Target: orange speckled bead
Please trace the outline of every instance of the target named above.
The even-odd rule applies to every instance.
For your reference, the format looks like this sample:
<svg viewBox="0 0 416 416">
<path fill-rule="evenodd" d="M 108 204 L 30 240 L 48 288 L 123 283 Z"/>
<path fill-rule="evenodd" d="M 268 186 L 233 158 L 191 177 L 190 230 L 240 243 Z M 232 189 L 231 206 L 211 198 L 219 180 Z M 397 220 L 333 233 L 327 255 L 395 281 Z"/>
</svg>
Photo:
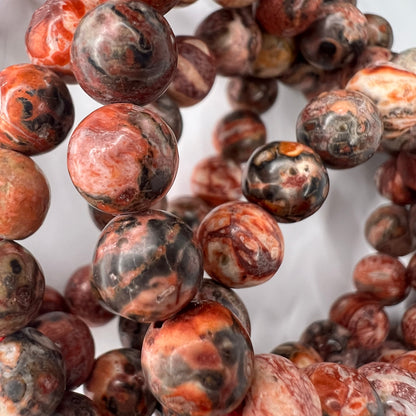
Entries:
<svg viewBox="0 0 416 416">
<path fill-rule="evenodd" d="M 0 146 L 28 155 L 33 155 L 49 151 L 54 148 L 64 140 L 72 127 L 74 120 L 74 109 L 71 96 L 65 84 L 60 77 L 50 70 L 33 64 L 20 64 L 7 67 L 0 72 Z"/>
<path fill-rule="evenodd" d="M 198 229 L 197 237 L 201 245 L 204 257 L 204 269 L 212 278 L 229 287 L 236 288 L 255 286 L 263 283 L 272 278 L 279 268 L 283 260 L 284 246 L 283 236 L 275 219 L 267 212 L 257 205 L 248 202 L 234 201 L 217 207 L 208 214 L 201 223 Z"/>
<path fill-rule="evenodd" d="M 29 236 L 39 229 L 45 218 L 49 207 L 50 199 L 49 186 L 44 175 L 37 165 L 29 157 L 14 151 L 0 148 L 0 198 L 2 202 L 0 206 L 0 237 L 7 239 L 22 239 Z"/>
<path fill-rule="evenodd" d="M 398 356 L 393 360 L 393 364 L 397 365 L 406 370 L 410 372 L 416 377 L 416 350 L 412 350 L 404 353 Z"/>
<path fill-rule="evenodd" d="M 178 154 L 176 140 L 172 131 L 156 113 L 133 104 L 121 103 L 101 107 L 86 117 L 73 132 L 69 143 L 67 160 L 69 173 L 76 188 L 87 201 L 96 208 L 111 214 L 134 212 L 146 209 L 164 197 L 175 179 L 178 163 Z"/>
</svg>

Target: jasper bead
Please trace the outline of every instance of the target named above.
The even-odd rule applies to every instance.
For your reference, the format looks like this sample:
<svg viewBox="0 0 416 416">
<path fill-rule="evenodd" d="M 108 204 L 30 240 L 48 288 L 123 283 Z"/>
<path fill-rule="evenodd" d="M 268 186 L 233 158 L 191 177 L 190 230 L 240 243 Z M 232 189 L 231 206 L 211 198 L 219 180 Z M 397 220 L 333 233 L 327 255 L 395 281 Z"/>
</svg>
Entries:
<svg viewBox="0 0 416 416">
<path fill-rule="evenodd" d="M 100 416 L 98 409 L 94 402 L 86 396 L 82 394 L 70 391 L 66 391 L 62 400 L 52 415 L 53 416 Z"/>
<path fill-rule="evenodd" d="M 109 351 L 99 356 L 96 360 L 90 377 L 84 385 L 84 392 L 95 404 L 98 407 L 100 416 L 150 416 L 155 408 L 156 401 L 149 391 L 144 378 L 138 350 L 127 348 L 122 348 Z"/>
<path fill-rule="evenodd" d="M 337 90 L 321 94 L 306 105 L 298 117 L 296 128 L 297 141 L 310 147 L 316 151 L 328 167 L 337 168 L 351 168 L 367 161 L 378 149 L 383 131 L 383 123 L 374 103 L 363 94 L 345 90 Z"/>
<path fill-rule="evenodd" d="M 250 7 L 236 9 L 230 8 L 222 8 L 213 12 L 204 19 L 198 26 L 196 30 L 195 35 L 204 41 L 212 52 L 216 60 L 218 73 L 225 76 L 246 75 L 250 73 L 251 67 L 261 47 L 261 32 L 252 15 Z"/>
<path fill-rule="evenodd" d="M 223 7 L 230 8 L 234 8 L 245 7 L 255 3 L 256 0 L 213 0 L 217 3 Z"/>
<path fill-rule="evenodd" d="M 401 329 L 403 337 L 404 342 L 413 349 L 416 349 L 416 304 L 413 304 L 407 308 L 404 313 L 401 320 Z"/>
<path fill-rule="evenodd" d="M 408 371 L 413 374 L 414 377 L 416 377 L 416 350 L 412 350 L 404 353 L 395 358 L 392 363 Z"/>
<path fill-rule="evenodd" d="M 60 77 L 50 70 L 36 65 L 28 64 L 21 64 L 7 67 L 0 72 L 0 147 L 14 150 L 27 155 L 34 155 L 49 151 L 54 148 L 64 140 L 72 127 L 74 120 L 74 109 L 71 96 L 65 84 Z"/>
<path fill-rule="evenodd" d="M 383 414 L 383 409 L 377 394 L 368 380 L 356 370 L 350 367 L 335 363 L 326 363 L 321 363 L 313 364 L 304 369 L 305 374 L 309 377 L 315 388 L 319 396 L 323 414 L 329 416 L 340 416 L 350 414 L 356 416 L 378 416 Z"/>
<path fill-rule="evenodd" d="M 175 414 L 184 414 L 192 416 L 221 416 L 231 411 L 241 403 L 251 383 L 253 375 L 253 349 L 247 333 L 238 320 L 228 309 L 216 302 L 207 301 L 191 304 L 177 315 L 165 321 L 151 325 L 144 339 L 142 354 L 142 366 L 149 387 L 159 402 Z"/>
<path fill-rule="evenodd" d="M 278 36 L 289 37 L 297 35 L 306 30 L 309 25 L 317 18 L 319 9 L 323 0 L 305 0 L 294 2 L 289 2 L 282 0 L 260 0 L 256 12 L 256 19 L 259 23 L 267 32 Z"/>
<path fill-rule="evenodd" d="M 69 173 L 73 183 L 82 196 L 94 207 L 111 214 L 134 212 L 146 209 L 164 197 L 172 184 L 178 168 L 178 155 L 177 144 L 172 131 L 158 115 L 141 107 L 126 103 L 102 106 L 90 114 L 79 124 L 72 134 L 68 147 L 67 163 Z"/>
<path fill-rule="evenodd" d="M 15 240 L 23 239 L 31 235 L 39 229 L 43 222 L 49 209 L 50 199 L 49 185 L 43 173 L 34 161 L 27 156 L 11 150 L 0 148 L 0 198 L 2 202 L 0 208 L 0 238 Z"/>
<path fill-rule="evenodd" d="M 50 312 L 59 311 L 65 312 L 69 312 L 69 307 L 67 302 L 62 294 L 54 288 L 45 284 L 45 288 L 41 306 L 37 314 L 37 316 Z"/>
<path fill-rule="evenodd" d="M 65 372 L 61 354 L 55 344 L 48 338 L 41 333 L 32 328 L 25 328 L 4 338 L 0 343 L 0 413 L 4 415 L 15 415 L 40 416 L 51 415 L 62 399 L 65 389 Z"/>
<path fill-rule="evenodd" d="M 237 163 L 243 163 L 247 161 L 254 150 L 258 147 L 265 144 L 267 134 L 265 125 L 257 113 L 249 110 L 237 110 L 223 116 L 216 124 L 212 137 L 214 146 L 219 153 L 226 159 L 231 159 Z"/>
<path fill-rule="evenodd" d="M 141 322 L 164 320 L 178 312 L 195 296 L 201 281 L 203 272 L 201 249 L 194 238 L 192 230 L 179 218 L 166 212 L 153 210 L 134 215 L 116 216 L 102 231 L 95 251 L 93 263 L 93 285 L 98 291 L 101 298 L 108 308 L 121 316 Z"/>
<path fill-rule="evenodd" d="M 120 316 L 118 324 L 118 330 L 120 341 L 123 347 L 128 348 L 132 348 L 138 350 L 141 355 L 142 346 L 144 338 L 150 324 L 148 323 L 143 323 L 131 320 Z"/>
<path fill-rule="evenodd" d="M 259 414 L 266 416 L 284 416 L 288 415 L 299 416 L 322 416 L 322 411 L 318 395 L 315 388 L 306 375 L 297 368 L 292 362 L 285 358 L 274 354 L 260 354 L 255 356 L 254 375 L 253 381 L 243 404 L 242 416 Z"/>
<path fill-rule="evenodd" d="M 88 325 L 92 327 L 106 324 L 113 319 L 115 315 L 103 307 L 100 302 L 100 298 L 91 284 L 93 272 L 92 271 L 92 265 L 88 264 L 80 267 L 74 271 L 68 280 L 65 287 L 64 295 L 69 307 L 71 313 L 78 316 L 80 318 Z"/>
<path fill-rule="evenodd" d="M 198 229 L 197 236 L 202 248 L 204 259 L 204 269 L 211 277 L 228 287 L 236 288 L 256 286 L 265 282 L 275 275 L 282 262 L 284 250 L 283 236 L 275 219 L 258 205 L 247 202 L 234 201 L 219 206 L 210 212 L 201 223 Z"/>
<path fill-rule="evenodd" d="M 295 222 L 307 218 L 318 210 L 326 199 L 329 189 L 329 177 L 320 157 L 309 147 L 299 143 L 275 141 L 262 146 L 255 150 L 247 163 L 243 173 L 242 188 L 244 196 L 251 202 L 256 203 L 269 212 L 280 222 Z"/>
<path fill-rule="evenodd" d="M 401 150 L 398 154 L 396 159 L 397 163 L 397 169 L 402 179 L 404 184 L 412 190 L 416 190 L 416 181 L 415 177 L 416 173 L 416 152 L 412 151 Z"/>
<path fill-rule="evenodd" d="M 184 107 L 194 105 L 201 101 L 208 95 L 215 80 L 216 74 L 216 61 L 214 56 L 205 42 L 197 37 L 189 36 L 177 36 L 176 40 L 178 51 L 178 58 L 177 69 L 169 86 L 167 92 L 180 106 Z"/>
<path fill-rule="evenodd" d="M 408 294 L 410 289 L 408 276 L 406 274 L 406 269 L 402 262 L 396 258 L 383 253 L 376 253 L 362 258 L 356 265 L 353 272 L 353 281 L 358 291 L 370 293 L 384 305 L 392 305 L 401 302 Z"/>
<path fill-rule="evenodd" d="M 413 289 L 416 289 L 416 253 L 414 253 L 410 258 L 406 267 L 406 279 L 408 279 L 409 283 Z"/>
<path fill-rule="evenodd" d="M 378 251 L 395 257 L 405 255 L 409 253 L 413 250 L 413 239 L 410 231 L 409 220 L 409 212 L 407 208 L 402 206 L 391 204 L 386 204 L 380 206 L 371 212 L 365 223 L 365 236 L 370 245 Z"/>
<path fill-rule="evenodd" d="M 177 57 L 177 51 L 174 35 L 167 21 L 151 7 L 139 1 L 110 0 L 92 10 L 80 21 L 75 32 L 71 48 L 71 62 L 73 72 L 78 82 L 85 92 L 100 103 L 105 104 L 120 102 L 128 102 L 140 105 L 144 105 L 157 99 L 167 88 L 176 69 Z"/>
<path fill-rule="evenodd" d="M 292 362 L 299 368 L 305 368 L 312 364 L 322 362 L 322 359 L 315 349 L 309 346 L 304 345 L 298 342 L 287 342 L 279 345 L 272 350 L 271 353 L 282 356 L 288 359 Z"/>
<path fill-rule="evenodd" d="M 0 240 L 0 247 L 0 337 L 3 337 L 16 331 L 26 326 L 37 314 L 42 302 L 45 284 L 44 276 L 40 267 L 36 260 L 30 252 L 14 241 Z"/>
<path fill-rule="evenodd" d="M 265 112 L 271 108 L 275 102 L 278 94 L 278 85 L 276 79 L 263 79 L 251 77 L 234 77 L 229 79 L 227 87 L 227 94 L 228 100 L 232 108 L 236 110 L 245 110 L 254 111 L 260 114 Z"/>
<path fill-rule="evenodd" d="M 218 156 L 211 156 L 200 160 L 194 167 L 191 176 L 191 190 L 194 195 L 202 199 L 211 206 L 216 206 L 226 202 L 240 199 L 242 195 L 241 187 L 242 171 L 240 165 L 228 159 Z"/>
<path fill-rule="evenodd" d="M 345 2 L 324 4 L 319 10 L 319 16 L 300 37 L 299 42 L 299 47 L 301 52 L 305 59 L 313 65 L 326 70 L 331 70 L 345 66 L 352 62 L 362 51 L 367 44 L 368 38 L 367 20 L 363 14 L 353 5 Z"/>
<path fill-rule="evenodd" d="M 66 386 L 68 390 L 74 389 L 84 383 L 87 379 L 92 369 L 94 361 L 95 347 L 92 335 L 87 325 L 79 318 L 71 314 L 59 311 L 55 311 L 40 316 L 30 323 L 30 326 L 36 329 L 45 335 L 55 343 L 60 349 L 65 364 L 66 374 Z"/>
<path fill-rule="evenodd" d="M 374 14 L 370 13 L 366 13 L 365 16 L 367 20 L 368 40 L 368 44 L 371 45 L 384 47 L 390 49 L 392 46 L 394 37 L 392 28 L 390 24 L 384 17 Z"/>
</svg>

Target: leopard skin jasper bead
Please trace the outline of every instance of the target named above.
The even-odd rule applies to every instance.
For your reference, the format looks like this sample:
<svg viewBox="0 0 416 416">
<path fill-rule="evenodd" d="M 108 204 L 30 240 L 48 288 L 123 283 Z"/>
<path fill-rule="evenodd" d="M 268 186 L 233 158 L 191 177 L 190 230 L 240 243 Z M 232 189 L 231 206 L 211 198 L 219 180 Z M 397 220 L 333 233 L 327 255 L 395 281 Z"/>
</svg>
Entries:
<svg viewBox="0 0 416 416">
<path fill-rule="evenodd" d="M 14 151 L 0 148 L 0 197 L 1 201 L 0 210 L 0 238 L 11 240 L 18 240 L 23 239 L 31 235 L 39 229 L 43 222 L 49 209 L 50 201 L 50 195 L 49 186 L 46 178 L 36 163 L 29 157 Z"/>
<path fill-rule="evenodd" d="M 391 49 L 394 39 L 393 30 L 390 24 L 384 17 L 374 14 L 370 13 L 366 13 L 365 16 L 367 20 L 368 38 L 368 44 L 370 45 L 379 46 Z"/>
<path fill-rule="evenodd" d="M 26 50 L 31 62 L 34 64 L 49 68 L 64 77 L 65 81 L 74 82 L 70 61 L 70 50 L 75 30 L 82 17 L 90 10 L 107 0 L 46 0 L 33 14 L 26 31 L 25 38 Z"/>
<path fill-rule="evenodd" d="M 414 133 L 412 130 L 416 124 L 416 75 L 415 73 L 389 63 L 386 63 L 362 69 L 351 78 L 346 86 L 346 89 L 359 91 L 368 96 L 376 105 L 382 118 L 384 125 L 384 132 L 381 142 L 381 146 L 383 150 L 396 153 L 413 137 Z"/>
<path fill-rule="evenodd" d="M 70 93 L 65 84 L 60 77 L 50 70 L 33 64 L 20 64 L 7 67 L 0 72 L 0 147 L 14 150 L 27 155 L 33 155 L 42 153 L 52 150 L 64 140 L 72 127 L 74 120 L 74 108 Z"/>
<path fill-rule="evenodd" d="M 142 366 L 149 388 L 160 403 L 175 414 L 194 416 L 221 416 L 234 409 L 240 404 L 247 392 L 253 377 L 254 352 L 248 334 L 239 321 L 229 310 L 217 302 L 209 301 L 188 304 L 187 308 L 168 320 L 151 325 L 144 339 L 142 353 Z"/>
<path fill-rule="evenodd" d="M 264 123 L 256 112 L 249 110 L 235 110 L 222 117 L 217 123 L 214 129 L 212 137 L 213 144 L 217 151 L 226 159 L 231 159 L 237 163 L 243 163 L 247 161 L 254 150 L 258 147 L 265 144 L 267 136 L 266 127 Z"/>
<path fill-rule="evenodd" d="M 0 247 L 0 337 L 3 337 L 16 331 L 24 327 L 34 318 L 35 318 L 42 303 L 45 285 L 45 281 L 44 276 L 40 267 L 36 260 L 30 252 L 14 241 L 0 240 Z"/>
<path fill-rule="evenodd" d="M 403 368 L 413 374 L 414 377 L 416 377 L 416 350 L 412 350 L 405 352 L 402 354 L 397 356 L 392 362 L 393 364 L 397 365 L 402 368 Z"/>
<path fill-rule="evenodd" d="M 91 399 L 86 396 L 82 394 L 71 391 L 66 391 L 62 400 L 59 405 L 55 410 L 52 416 L 100 416 L 98 408 Z"/>
<path fill-rule="evenodd" d="M 165 196 L 172 184 L 178 168 L 178 157 L 177 142 L 171 129 L 159 116 L 151 111 L 129 103 L 121 103 L 107 105 L 99 108 L 87 116 L 72 133 L 68 147 L 67 162 L 69 173 L 73 183 L 82 196 L 95 208 L 111 214 L 134 212 L 147 209 Z"/>
<path fill-rule="evenodd" d="M 216 60 L 218 73 L 225 76 L 248 75 L 259 51 L 261 46 L 261 32 L 252 15 L 251 7 L 249 7 L 235 9 L 231 8 L 222 8 L 213 12 L 204 19 L 198 26 L 196 30 L 195 35 L 204 41 L 212 52 Z"/>
<path fill-rule="evenodd" d="M 66 376 L 66 388 L 69 390 L 75 389 L 86 381 L 91 371 L 94 362 L 95 346 L 91 331 L 83 321 L 75 315 L 59 311 L 54 311 L 38 316 L 35 320 L 31 321 L 30 326 L 36 329 L 54 342 L 60 349 L 65 364 Z"/>
<path fill-rule="evenodd" d="M 64 365 L 61 354 L 57 346 L 48 338 L 41 333 L 32 328 L 24 328 L 4 338 L 0 343 L 0 414 L 5 415 L 44 416 L 52 415 L 64 395 L 65 387 L 65 376 Z"/>
<path fill-rule="evenodd" d="M 312 364 L 324 361 L 315 349 L 309 346 L 304 345 L 299 342 L 285 342 L 275 347 L 271 352 L 273 354 L 279 355 L 284 357 L 288 359 L 292 362 L 299 368 L 304 368 Z"/>
<path fill-rule="evenodd" d="M 212 278 L 228 287 L 237 288 L 256 286 L 265 282 L 274 276 L 283 261 L 284 245 L 283 236 L 277 222 L 270 214 L 257 205 L 249 202 L 233 201 L 219 206 L 212 210 L 204 219 L 198 228 L 197 237 L 202 248 L 204 260 L 204 269 Z"/>
<path fill-rule="evenodd" d="M 385 416 L 406 416 L 416 414 L 416 379 L 413 374 L 393 363 L 373 362 L 364 365 L 358 368 L 358 372 L 365 377 L 372 385 L 379 397 L 384 408 Z"/>
<path fill-rule="evenodd" d="M 377 394 L 368 380 L 355 369 L 347 366 L 336 363 L 323 362 L 310 365 L 304 369 L 304 373 L 309 377 L 315 388 L 320 399 L 323 415 L 332 416 L 352 415 L 357 416 L 379 416 L 383 414 L 383 408 Z"/>
<path fill-rule="evenodd" d="M 84 385 L 84 393 L 97 405 L 100 416 L 150 416 L 155 408 L 156 404 L 156 400 L 151 394 L 145 381 L 142 369 L 139 351 L 129 348 L 121 348 L 109 351 L 97 357 L 90 377 Z"/>
<path fill-rule="evenodd" d="M 296 125 L 296 134 L 298 142 L 305 144 L 317 152 L 327 166 L 333 168 L 350 168 L 363 163 L 372 157 L 379 147 L 383 131 L 383 123 L 376 106 L 368 97 L 361 93 L 342 89 L 323 93 L 308 103 L 299 114 Z"/>
<path fill-rule="evenodd" d="M 357 8 L 351 4 L 343 2 L 323 5 L 319 10 L 319 15 L 315 21 L 309 26 L 307 30 L 300 35 L 299 44 L 299 48 L 305 59 L 313 65 L 325 70 L 331 70 L 345 66 L 351 63 L 362 51 L 368 43 L 368 37 L 367 20 L 363 13 Z"/>
<path fill-rule="evenodd" d="M 165 211 L 150 210 L 140 214 L 116 216 L 103 230 L 98 241 L 93 260 L 93 285 L 108 308 L 121 316 L 141 322 L 164 320 L 178 312 L 195 296 L 203 276 L 202 255 L 199 245 L 194 238 L 193 231 L 179 218 Z"/>
<path fill-rule="evenodd" d="M 295 222 L 307 218 L 318 210 L 326 199 L 329 189 L 329 178 L 325 167 L 320 157 L 311 148 L 300 143 L 277 141 L 265 144 L 254 151 L 247 163 L 243 172 L 242 189 L 244 195 L 249 201 L 259 205 L 274 216 L 280 222 Z"/>
<path fill-rule="evenodd" d="M 308 28 L 309 25 L 317 18 L 319 9 L 322 4 L 322 0 L 304 0 L 295 2 L 291 1 L 277 0 L 260 0 L 256 12 L 256 19 L 266 32 L 279 36 L 286 37 L 291 37 L 299 34 Z"/>
<path fill-rule="evenodd" d="M 113 0 L 107 1 L 86 14 L 77 26 L 71 48 L 71 62 L 73 72 L 78 82 L 85 92 L 98 102 L 105 104 L 120 102 L 128 102 L 140 105 L 144 105 L 157 99 L 167 88 L 176 70 L 177 52 L 175 38 L 171 28 L 165 19 L 151 7 L 141 2 L 132 0 Z"/>
<path fill-rule="evenodd" d="M 216 75 L 216 59 L 206 43 L 202 40 L 193 36 L 177 36 L 176 40 L 178 51 L 178 59 L 177 68 L 172 80 L 167 90 L 167 94 L 182 107 L 192 106 L 203 100 L 209 93 L 214 83 Z"/>
<path fill-rule="evenodd" d="M 118 324 L 118 330 L 120 341 L 123 347 L 128 348 L 133 348 L 137 350 L 141 353 L 142 346 L 144 338 L 150 324 L 148 323 L 143 323 L 131 320 L 120 316 Z"/>
<path fill-rule="evenodd" d="M 289 415 L 298 416 L 322 416 L 322 411 L 318 394 L 308 377 L 289 360 L 284 357 L 273 354 L 259 354 L 255 356 L 254 373 L 254 378 L 247 395 L 243 403 L 242 416 L 255 415 L 260 414 L 264 416 L 285 416 Z"/>
<path fill-rule="evenodd" d="M 416 48 L 412 47 L 414 48 L 409 48 L 394 55 L 394 56 L 391 60 L 394 64 L 398 65 L 403 68 L 411 72 L 416 72 Z"/>
</svg>

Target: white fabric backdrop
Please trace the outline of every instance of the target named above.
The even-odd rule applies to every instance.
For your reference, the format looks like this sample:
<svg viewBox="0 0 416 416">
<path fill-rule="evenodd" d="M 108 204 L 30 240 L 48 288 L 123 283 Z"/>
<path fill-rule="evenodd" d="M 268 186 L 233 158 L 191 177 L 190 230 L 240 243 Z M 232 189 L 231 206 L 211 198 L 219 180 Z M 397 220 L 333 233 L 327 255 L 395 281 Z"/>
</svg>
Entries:
<svg viewBox="0 0 416 416">
<path fill-rule="evenodd" d="M 363 256 L 374 251 L 364 239 L 363 226 L 367 216 L 377 205 L 385 201 L 376 192 L 373 181 L 373 173 L 383 158 L 379 155 L 362 166 L 346 171 L 330 171 L 331 186 L 329 196 L 323 207 L 313 216 L 299 223 L 281 226 L 285 239 L 285 256 L 282 266 L 275 277 L 261 286 L 237 291 L 248 307 L 252 322 L 252 338 L 256 353 L 267 352 L 281 342 L 296 340 L 306 325 L 314 320 L 326 317 L 330 305 L 337 297 L 353 288 L 351 276 L 354 265 Z M 62 291 L 68 278 L 77 267 L 90 262 L 99 233 L 89 216 L 86 203 L 73 187 L 66 169 L 66 140 L 55 151 L 34 158 L 48 178 L 51 188 L 51 206 L 44 224 L 34 235 L 19 242 L 33 253 L 42 266 L 48 284 Z M 211 142 L 211 132 L 216 121 L 230 109 L 224 92 L 225 80 L 218 77 L 211 93 L 203 102 L 191 108 L 183 110 L 184 132 L 179 144 L 180 164 L 177 180 L 168 196 L 190 194 L 189 179 L 193 167 L 198 159 L 214 152 Z M 0 0 L 0 69 L 12 64 L 27 62 L 24 44 L 24 34 L 33 10 L 41 4 L 42 0 Z M 416 5 L 415 0 L 357 0 L 360 10 L 382 15 L 392 23 L 395 36 L 393 50 L 400 51 L 416 45 L 416 30 L 414 20 Z M 296 118 L 306 102 L 301 95 L 280 85 L 279 96 L 276 105 L 263 116 L 267 126 L 269 140 L 295 140 L 294 129 Z M 219 7 L 211 0 L 198 0 L 194 5 L 169 12 L 166 16 L 176 34 L 192 34 L 197 24 L 209 13 Z M 120 346 L 117 334 L 117 319 L 107 326 L 93 330 L 95 336 L 97 355 Z M 98 106 L 79 87 L 70 86 L 76 110 L 76 124 Z"/>
</svg>

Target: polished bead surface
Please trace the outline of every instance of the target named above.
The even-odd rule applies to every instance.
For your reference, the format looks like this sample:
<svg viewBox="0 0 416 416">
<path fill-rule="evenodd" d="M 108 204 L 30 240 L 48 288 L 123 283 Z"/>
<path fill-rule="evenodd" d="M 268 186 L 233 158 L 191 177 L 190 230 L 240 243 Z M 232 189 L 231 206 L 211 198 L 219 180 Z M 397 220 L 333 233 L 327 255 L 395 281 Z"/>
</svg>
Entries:
<svg viewBox="0 0 416 416">
<path fill-rule="evenodd" d="M 23 239 L 33 234 L 39 229 L 43 222 L 49 209 L 50 201 L 50 196 L 49 185 L 43 173 L 35 162 L 29 157 L 14 151 L 0 148 L 0 198 L 2 202 L 0 206 L 0 238 L 15 240 Z"/>
<path fill-rule="evenodd" d="M 322 362 L 322 358 L 314 348 L 310 346 L 307 346 L 299 342 L 285 342 L 275 347 L 271 352 L 273 354 L 279 355 L 284 357 L 288 359 L 292 362 L 299 368 L 305 368 L 310 365 L 315 363 Z"/>
<path fill-rule="evenodd" d="M 204 259 L 204 269 L 211 277 L 228 287 L 236 288 L 256 286 L 265 282 L 274 276 L 283 261 L 284 247 L 283 235 L 277 222 L 270 214 L 257 205 L 249 202 L 235 201 L 218 206 L 207 215 L 201 223 L 198 229 L 197 236 L 202 248 Z"/>
<path fill-rule="evenodd" d="M 61 78 L 50 70 L 33 64 L 20 64 L 7 67 L 0 72 L 0 147 L 14 150 L 27 155 L 33 155 L 42 153 L 52 150 L 64 140 L 72 127 L 74 120 L 74 108 L 70 93 Z"/>
<path fill-rule="evenodd" d="M 91 399 L 86 396 L 82 394 L 71 391 L 66 391 L 62 400 L 59 405 L 51 416 L 100 416 L 98 408 Z"/>
<path fill-rule="evenodd" d="M 383 131 L 383 123 L 377 109 L 376 105 L 362 93 L 344 90 L 336 90 L 327 93 L 323 93 L 309 102 L 299 114 L 296 125 L 296 134 L 298 142 L 305 144 L 317 152 L 327 166 L 333 168 L 350 168 L 363 163 L 372 157 L 379 147 Z"/>
<path fill-rule="evenodd" d="M 67 164 L 72 181 L 79 192 L 94 207 L 111 214 L 134 212 L 146 209 L 164 197 L 174 181 L 178 166 L 178 154 L 177 145 L 173 132 L 159 116 L 151 111 L 129 103 L 107 105 L 99 108 L 87 116 L 77 127 L 72 134 L 68 147 Z"/>
<path fill-rule="evenodd" d="M 166 212 L 153 210 L 141 214 L 119 216 L 112 220 L 102 232 L 95 251 L 93 263 L 93 285 L 98 291 L 104 303 L 117 314 L 141 322 L 148 322 L 166 319 L 179 311 L 193 298 L 197 291 L 203 274 L 201 249 L 194 238 L 192 230 L 179 218 Z"/>
<path fill-rule="evenodd" d="M 176 43 L 173 32 L 166 20 L 150 6 L 138 1 L 112 0 L 108 1 L 92 10 L 80 21 L 75 32 L 71 48 L 71 60 L 73 72 L 78 82 L 88 95 L 103 104 L 126 102 L 142 105 L 152 102 L 160 96 L 167 88 L 176 69 L 177 57 Z"/>
<path fill-rule="evenodd" d="M 142 366 L 149 388 L 161 404 L 176 414 L 195 416 L 221 416 L 231 411 L 241 403 L 251 383 L 253 375 L 253 349 L 247 333 L 238 320 L 228 309 L 216 302 L 207 301 L 191 304 L 177 315 L 163 322 L 151 324 L 144 340 L 142 354 Z"/>
<path fill-rule="evenodd" d="M 98 407 L 100 416 L 150 416 L 156 405 L 156 401 L 149 391 L 143 375 L 139 352 L 137 350 L 129 348 L 121 348 L 109 351 L 99 356 L 96 360 L 90 377 L 84 385 L 84 392 L 95 404 Z"/>
<path fill-rule="evenodd" d="M 376 14 L 370 13 L 366 13 L 365 16 L 367 20 L 368 38 L 368 44 L 371 45 L 384 47 L 389 49 L 392 47 L 394 38 L 393 30 L 389 22 L 382 16 Z"/>
<path fill-rule="evenodd" d="M 25 328 L 4 338 L 0 343 L 0 414 L 5 415 L 43 416 L 52 414 L 64 395 L 65 387 L 65 376 L 64 363 L 58 347 L 48 338 L 41 333 L 32 328 Z"/>
<path fill-rule="evenodd" d="M 30 326 L 36 329 L 54 342 L 60 349 L 65 364 L 66 374 L 66 386 L 68 390 L 75 389 L 86 381 L 91 371 L 94 362 L 95 348 L 94 340 L 88 326 L 79 318 L 71 314 L 59 311 L 55 311 L 40 316 L 30 323 Z"/>
<path fill-rule="evenodd" d="M 143 323 L 131 320 L 120 316 L 118 324 L 118 330 L 120 341 L 123 347 L 128 348 L 133 348 L 137 350 L 141 353 L 142 346 L 144 338 L 150 324 L 148 323 Z"/>
<path fill-rule="evenodd" d="M 37 261 L 29 251 L 14 241 L 0 240 L 0 336 L 2 337 L 10 334 L 24 327 L 36 316 L 41 305 L 44 293 L 45 281 L 43 273 Z"/>
<path fill-rule="evenodd" d="M 45 313 L 56 311 L 69 312 L 69 307 L 63 295 L 57 290 L 49 285 L 45 285 L 45 288 L 41 306 L 37 314 L 37 316 L 41 315 Z"/>
<path fill-rule="evenodd" d="M 242 188 L 244 196 L 251 202 L 256 203 L 269 212 L 280 222 L 295 222 L 306 218 L 316 212 L 324 202 L 329 190 L 329 177 L 321 159 L 311 148 L 300 143 L 275 141 L 259 147 L 252 155 L 247 163 L 243 173 Z"/>
</svg>

